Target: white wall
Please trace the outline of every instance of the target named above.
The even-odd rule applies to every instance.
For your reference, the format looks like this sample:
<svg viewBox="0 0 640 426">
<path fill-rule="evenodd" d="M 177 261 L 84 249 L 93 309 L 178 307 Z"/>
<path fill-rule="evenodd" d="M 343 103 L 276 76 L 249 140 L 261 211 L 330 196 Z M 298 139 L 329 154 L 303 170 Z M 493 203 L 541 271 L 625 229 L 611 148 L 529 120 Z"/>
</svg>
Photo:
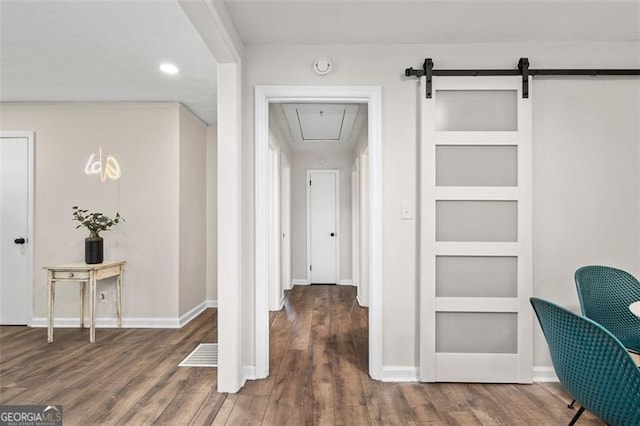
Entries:
<svg viewBox="0 0 640 426">
<path fill-rule="evenodd" d="M 206 218 L 207 205 L 206 188 L 207 166 L 207 126 L 182 105 L 179 109 L 179 177 L 180 181 L 179 206 L 179 316 L 184 315 L 207 299 L 206 292 L 207 223 Z"/>
<path fill-rule="evenodd" d="M 414 220 L 400 220 L 401 200 L 413 200 L 416 207 L 418 119 L 418 80 L 403 78 L 403 68 L 420 66 L 425 56 L 433 57 L 436 68 L 515 68 L 519 57 L 529 56 L 532 68 L 640 67 L 640 42 L 586 43 L 558 43 L 447 45 L 369 45 L 365 46 L 325 45 L 248 47 L 244 64 L 245 77 L 243 104 L 243 227 L 248 231 L 243 234 L 243 297 L 248 307 L 253 306 L 253 171 L 254 161 L 253 94 L 255 85 L 380 85 L 383 89 L 382 121 L 383 193 L 383 365 L 415 367 L 418 361 L 417 323 L 419 319 L 416 304 L 418 289 L 416 254 L 418 229 Z M 615 264 L 637 275 L 640 271 L 639 178 L 638 126 L 640 89 L 635 79 L 582 79 L 560 78 L 543 80 L 536 78 L 533 84 L 534 130 L 534 293 L 566 305 L 577 305 L 572 274 L 578 265 L 594 262 Z M 316 57 L 330 57 L 335 67 L 329 76 L 319 77 L 312 72 L 311 65 Z M 550 365 L 545 343 L 539 334 L 534 341 L 536 365 Z M 253 334 L 248 326 L 243 334 L 244 363 L 252 364 Z M 254 312 L 248 308 L 242 311 L 245 322 L 252 324 Z M 605 168 L 596 168 L 596 158 L 604 162 Z"/>
<path fill-rule="evenodd" d="M 179 302 L 180 174 L 181 159 L 179 104 L 173 103 L 0 103 L 0 130 L 34 130 L 36 135 L 35 198 L 35 240 L 34 279 L 35 317 L 45 318 L 47 310 L 45 265 L 57 264 L 84 260 L 84 238 L 89 234 L 83 229 L 76 230 L 71 214 L 74 205 L 112 215 L 118 210 L 127 221 L 104 233 L 106 258 L 126 258 L 123 294 L 123 314 L 125 318 L 149 319 L 150 323 L 166 324 L 166 319 L 175 323 L 179 315 Z M 119 161 L 123 172 L 120 180 L 101 183 L 98 177 L 84 175 L 84 168 L 89 155 L 101 146 L 106 155 L 114 155 Z M 60 283 L 56 295 L 56 317 L 78 317 L 78 286 Z M 115 306 L 114 281 L 105 280 L 98 290 L 107 292 L 107 301 L 98 304 L 97 317 L 113 317 Z M 193 154 L 188 148 L 201 132 L 201 124 L 191 123 L 192 130 L 184 133 L 186 143 L 183 151 L 182 166 L 186 172 Z M 188 204 L 196 216 L 204 217 L 205 213 L 193 204 Z M 183 124 L 192 119 L 186 110 L 182 115 Z M 183 185 L 196 176 L 185 173 Z M 193 265 L 198 275 L 202 275 L 203 266 Z M 196 193 L 186 195 L 186 199 L 196 202 Z M 201 247 L 200 236 L 192 236 Z M 202 174 L 201 166 L 197 166 L 197 176 Z"/>
<path fill-rule="evenodd" d="M 306 171 L 312 169 L 338 169 L 340 173 L 340 269 L 337 280 L 351 280 L 352 270 L 351 257 L 352 243 L 351 226 L 351 176 L 352 156 L 351 152 L 338 153 L 338 152 L 309 153 L 295 152 L 291 163 L 292 189 L 291 233 L 292 241 L 292 279 L 297 280 L 307 280 L 307 256 L 306 193 L 308 185 Z M 327 161 L 323 164 L 319 163 L 320 156 Z"/>
<path fill-rule="evenodd" d="M 207 128 L 206 136 L 207 140 L 206 152 L 207 160 L 206 183 L 207 218 L 206 222 L 207 236 L 206 271 L 206 300 L 217 303 L 217 275 L 218 271 L 217 248 L 217 127 L 213 125 Z"/>
<path fill-rule="evenodd" d="M 269 129 L 270 141 L 277 146 L 281 154 L 287 157 L 291 162 L 292 154 L 290 144 L 292 143 L 291 134 L 289 129 L 283 127 L 283 123 L 278 117 L 283 115 L 282 109 L 281 105 L 275 104 L 269 104 Z"/>
<path fill-rule="evenodd" d="M 571 81 L 544 79 L 535 80 L 533 110 L 534 142 L 534 295 L 558 301 L 576 312 L 580 311 L 572 273 L 579 267 L 588 264 L 610 265 L 626 270 L 640 279 L 640 80 L 585 78 Z M 538 333 L 536 343 L 537 361 L 544 357 L 542 334 Z"/>
</svg>

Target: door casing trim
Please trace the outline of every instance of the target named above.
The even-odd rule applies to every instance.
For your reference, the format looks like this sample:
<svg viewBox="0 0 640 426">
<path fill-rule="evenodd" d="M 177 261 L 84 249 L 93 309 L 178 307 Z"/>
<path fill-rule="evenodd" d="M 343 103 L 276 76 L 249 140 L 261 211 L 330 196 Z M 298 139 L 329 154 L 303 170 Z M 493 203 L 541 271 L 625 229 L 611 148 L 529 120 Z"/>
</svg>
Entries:
<svg viewBox="0 0 640 426">
<path fill-rule="evenodd" d="M 268 172 L 269 104 L 281 102 L 319 102 L 366 103 L 368 110 L 368 133 L 370 185 L 369 190 L 369 265 L 370 293 L 369 316 L 369 376 L 379 381 L 382 377 L 382 232 L 382 117 L 382 86 L 255 86 L 254 182 L 255 194 L 254 216 L 255 222 L 254 245 L 255 315 L 254 320 L 255 378 L 266 378 L 269 373 L 269 327 L 268 294 L 268 223 L 264 216 L 256 213 L 265 210 L 268 200 L 268 187 L 265 183 Z"/>
</svg>

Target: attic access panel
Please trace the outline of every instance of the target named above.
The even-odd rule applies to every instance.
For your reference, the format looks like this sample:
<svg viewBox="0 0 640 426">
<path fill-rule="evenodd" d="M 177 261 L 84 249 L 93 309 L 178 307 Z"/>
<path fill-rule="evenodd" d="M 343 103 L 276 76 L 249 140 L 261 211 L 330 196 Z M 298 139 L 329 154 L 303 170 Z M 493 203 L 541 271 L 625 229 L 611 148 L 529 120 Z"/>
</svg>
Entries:
<svg viewBox="0 0 640 426">
<path fill-rule="evenodd" d="M 293 138 L 294 143 L 299 144 L 314 142 L 343 143 L 348 143 L 359 108 L 359 104 L 283 104 L 284 113 Z"/>
</svg>

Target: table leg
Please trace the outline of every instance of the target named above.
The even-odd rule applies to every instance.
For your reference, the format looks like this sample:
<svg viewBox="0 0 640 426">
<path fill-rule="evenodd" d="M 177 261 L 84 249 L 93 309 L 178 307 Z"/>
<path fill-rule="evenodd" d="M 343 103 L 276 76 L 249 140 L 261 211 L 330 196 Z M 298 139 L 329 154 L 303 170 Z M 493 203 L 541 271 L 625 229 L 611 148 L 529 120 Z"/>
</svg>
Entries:
<svg viewBox="0 0 640 426">
<path fill-rule="evenodd" d="M 54 303 L 55 285 L 53 281 L 53 273 L 50 271 L 48 271 L 47 276 L 48 305 L 48 325 L 47 342 L 49 343 L 53 342 L 53 329 L 54 307 Z"/>
<path fill-rule="evenodd" d="M 120 274 L 118 275 L 117 282 L 117 310 L 118 324 L 118 328 L 122 328 L 122 288 L 123 272 L 124 272 L 121 267 Z"/>
<path fill-rule="evenodd" d="M 90 295 L 90 307 L 91 311 L 90 330 L 90 343 L 95 343 L 95 330 L 96 308 L 96 297 L 97 295 L 95 271 L 90 271 L 89 279 Z"/>
<path fill-rule="evenodd" d="M 81 280 L 80 285 L 80 325 L 81 329 L 83 329 L 85 324 L 84 323 L 85 301 L 86 286 L 86 282 Z"/>
</svg>

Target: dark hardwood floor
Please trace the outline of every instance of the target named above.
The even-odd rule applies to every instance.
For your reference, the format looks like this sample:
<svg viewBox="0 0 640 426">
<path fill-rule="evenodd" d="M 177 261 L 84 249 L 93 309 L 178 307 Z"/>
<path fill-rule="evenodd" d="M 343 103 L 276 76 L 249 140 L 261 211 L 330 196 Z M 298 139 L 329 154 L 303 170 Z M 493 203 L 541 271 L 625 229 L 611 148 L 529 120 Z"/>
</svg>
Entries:
<svg viewBox="0 0 640 426">
<path fill-rule="evenodd" d="M 558 384 L 511 385 L 384 383 L 370 380 L 367 373 L 368 334 L 367 310 L 356 305 L 354 288 L 342 286 L 302 286 L 288 292 L 284 309 L 271 314 L 270 378 L 248 382 L 239 393 L 227 395 L 215 393 L 216 369 L 175 367 L 199 342 L 216 342 L 217 310 L 210 309 L 180 330 L 154 329 L 99 329 L 96 333 L 96 344 L 88 344 L 88 330 L 56 329 L 54 343 L 46 344 L 46 329 L 30 329 L 26 327 L 0 327 L 0 404 L 63 404 L 65 425 L 156 425 L 258 425 L 320 424 L 329 425 L 398 425 L 421 424 L 446 425 L 566 425 L 576 411 L 565 408 L 569 397 Z M 577 425 L 603 425 L 586 412 Z"/>
<path fill-rule="evenodd" d="M 216 393 L 217 369 L 176 367 L 178 363 L 201 342 L 217 342 L 217 313 L 215 309 L 207 309 L 204 313 L 181 329 L 97 329 L 95 344 L 89 344 L 88 329 L 54 329 L 54 343 L 47 344 L 45 328 L 36 329 L 6 326 L 0 327 L 0 404 L 26 404 L 63 405 L 64 425 L 123 424 L 138 425 L 165 424 L 171 425 L 210 424 L 227 394 Z"/>
<path fill-rule="evenodd" d="M 297 286 L 287 294 L 284 309 L 271 315 L 270 358 L 270 378 L 248 382 L 239 393 L 228 395 L 216 417 L 214 425 L 262 424 L 269 425 L 365 425 L 369 424 L 392 425 L 430 424 L 435 425 L 566 425 L 576 412 L 565 407 L 570 398 L 558 384 L 508 385 L 463 384 L 381 383 L 368 378 L 368 312 L 355 302 L 355 289 L 349 286 Z M 586 411 L 577 425 L 600 425 L 604 424 Z"/>
</svg>

